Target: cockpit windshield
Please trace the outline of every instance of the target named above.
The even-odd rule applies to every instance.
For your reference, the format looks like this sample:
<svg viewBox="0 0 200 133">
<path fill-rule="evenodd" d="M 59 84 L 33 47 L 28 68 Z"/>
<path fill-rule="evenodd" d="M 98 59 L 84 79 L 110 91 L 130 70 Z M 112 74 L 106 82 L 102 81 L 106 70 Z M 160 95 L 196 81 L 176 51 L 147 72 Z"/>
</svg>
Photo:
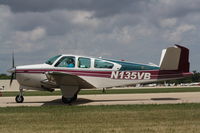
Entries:
<svg viewBox="0 0 200 133">
<path fill-rule="evenodd" d="M 51 65 L 62 55 L 59 55 L 52 57 L 45 62 L 47 64 Z"/>
</svg>

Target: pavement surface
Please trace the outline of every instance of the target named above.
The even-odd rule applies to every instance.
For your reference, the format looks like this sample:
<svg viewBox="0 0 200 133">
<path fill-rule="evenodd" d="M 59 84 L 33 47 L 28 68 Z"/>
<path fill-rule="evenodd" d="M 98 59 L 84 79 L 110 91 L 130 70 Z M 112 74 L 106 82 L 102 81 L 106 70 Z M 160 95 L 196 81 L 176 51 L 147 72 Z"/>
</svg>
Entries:
<svg viewBox="0 0 200 133">
<path fill-rule="evenodd" d="M 182 93 L 158 93 L 138 94 L 114 94 L 94 95 L 78 95 L 78 97 L 77 101 L 71 104 L 72 105 L 80 106 L 87 105 L 114 105 L 143 104 L 167 104 L 188 103 L 200 103 L 200 92 L 186 92 Z M 15 97 L 0 97 L 0 107 L 21 106 L 37 106 L 58 105 L 68 105 L 61 102 L 61 96 L 24 96 L 25 99 L 23 103 L 16 103 L 15 101 Z"/>
</svg>

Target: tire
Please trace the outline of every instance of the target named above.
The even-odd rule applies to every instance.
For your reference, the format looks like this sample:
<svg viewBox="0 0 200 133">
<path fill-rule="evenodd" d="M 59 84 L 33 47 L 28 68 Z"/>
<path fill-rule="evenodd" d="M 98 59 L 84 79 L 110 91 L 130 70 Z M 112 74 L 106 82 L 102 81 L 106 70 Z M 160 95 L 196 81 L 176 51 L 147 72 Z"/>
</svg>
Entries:
<svg viewBox="0 0 200 133">
<path fill-rule="evenodd" d="M 73 96 L 75 97 L 72 98 L 72 101 L 76 101 L 77 99 L 77 94 Z"/>
<path fill-rule="evenodd" d="M 63 95 L 62 97 L 62 102 L 66 104 L 68 104 L 72 102 L 72 98 L 65 98 Z"/>
<path fill-rule="evenodd" d="M 73 96 L 75 97 L 69 98 L 65 98 L 63 95 L 62 98 L 62 102 L 66 104 L 69 104 L 77 100 L 77 95 L 77 94 Z"/>
<path fill-rule="evenodd" d="M 16 102 L 19 103 L 23 103 L 24 99 L 24 97 L 19 95 L 17 95 L 15 99 Z"/>
</svg>

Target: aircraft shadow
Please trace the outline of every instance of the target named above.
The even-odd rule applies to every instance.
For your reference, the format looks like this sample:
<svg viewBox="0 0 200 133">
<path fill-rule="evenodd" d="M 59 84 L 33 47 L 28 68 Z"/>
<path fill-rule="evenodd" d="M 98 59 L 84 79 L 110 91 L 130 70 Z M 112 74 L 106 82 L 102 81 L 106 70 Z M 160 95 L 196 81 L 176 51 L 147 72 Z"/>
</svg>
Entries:
<svg viewBox="0 0 200 133">
<path fill-rule="evenodd" d="M 171 100 L 173 101 L 180 100 L 179 98 L 175 98 L 165 97 L 163 98 L 159 98 L 143 99 L 127 99 L 111 100 L 93 100 L 81 98 L 78 98 L 77 101 L 74 102 L 70 104 L 65 104 L 60 100 L 62 99 L 57 99 L 52 101 L 46 102 L 42 105 L 44 106 L 49 105 L 83 105 L 88 103 L 97 102 L 118 102 L 122 101 L 125 102 L 129 102 L 133 101 L 131 102 L 138 101 L 150 101 L 148 100 L 157 101 L 167 101 Z"/>
<path fill-rule="evenodd" d="M 123 102 L 130 101 L 143 101 L 156 100 L 181 100 L 177 98 L 152 98 L 150 99 L 125 99 L 111 100 L 89 100 L 92 102 L 112 102 L 125 101 Z"/>
<path fill-rule="evenodd" d="M 91 100 L 82 98 L 78 98 L 77 101 L 74 102 L 70 104 L 64 104 L 61 99 L 58 99 L 47 102 L 43 102 L 45 103 L 41 106 L 57 105 L 79 105 L 89 103 L 94 101 Z"/>
<path fill-rule="evenodd" d="M 61 105 L 65 106 L 68 105 L 83 105 L 88 103 L 97 102 L 116 102 L 116 103 L 121 101 L 124 102 L 129 102 L 133 101 L 131 102 L 138 101 L 150 101 L 148 100 L 157 101 L 166 101 L 173 100 L 171 101 L 181 100 L 178 98 L 174 98 L 166 97 L 162 97 L 164 98 L 159 98 L 143 99 L 121 99 L 105 100 L 93 100 L 82 98 L 78 98 L 77 101 L 74 102 L 70 104 L 64 104 L 60 98 L 58 99 L 56 99 L 51 101 L 47 101 L 43 102 L 45 101 L 36 102 L 32 101 L 34 102 L 23 102 L 26 103 L 39 103 L 43 104 L 40 106 L 46 106 Z"/>
<path fill-rule="evenodd" d="M 151 100 L 158 101 L 164 100 L 162 101 L 169 100 L 180 100 L 180 98 L 151 98 Z"/>
<path fill-rule="evenodd" d="M 77 101 L 74 102 L 70 104 L 65 104 L 60 100 L 62 99 L 58 99 L 47 102 L 43 102 L 45 103 L 41 106 L 57 105 L 83 105 L 88 103 L 97 102 L 117 102 L 122 101 L 126 102 L 127 100 L 127 102 L 132 101 L 147 101 L 150 99 L 126 99 L 112 100 L 93 100 L 81 98 L 78 98 Z M 36 103 L 35 101 L 34 103 Z"/>
</svg>

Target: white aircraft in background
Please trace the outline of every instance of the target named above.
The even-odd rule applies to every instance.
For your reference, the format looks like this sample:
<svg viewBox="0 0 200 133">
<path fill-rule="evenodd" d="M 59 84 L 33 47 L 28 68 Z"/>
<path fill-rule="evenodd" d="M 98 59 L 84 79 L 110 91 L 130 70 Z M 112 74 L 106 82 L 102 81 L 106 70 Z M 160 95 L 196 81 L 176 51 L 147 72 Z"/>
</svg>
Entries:
<svg viewBox="0 0 200 133">
<path fill-rule="evenodd" d="M 58 55 L 49 59 L 43 64 L 30 65 L 20 66 L 14 66 L 14 56 L 13 59 L 13 68 L 7 71 L 13 75 L 11 79 L 10 84 L 12 84 L 13 77 L 15 76 L 20 85 L 20 92 L 15 99 L 17 103 L 22 103 L 24 100 L 23 93 L 23 89 L 34 90 L 43 90 L 52 91 L 56 88 L 60 88 L 62 93 L 62 101 L 65 103 L 71 103 L 77 99 L 77 95 L 80 89 L 99 88 L 103 88 L 119 86 L 124 86 L 136 84 L 152 82 L 168 80 L 177 79 L 193 75 L 189 70 L 189 50 L 184 47 L 179 45 L 175 45 L 175 46 L 164 49 L 161 56 L 160 64 L 159 66 L 135 63 L 131 62 L 121 61 L 108 59 L 87 57 L 88 56 L 68 55 Z"/>
</svg>

